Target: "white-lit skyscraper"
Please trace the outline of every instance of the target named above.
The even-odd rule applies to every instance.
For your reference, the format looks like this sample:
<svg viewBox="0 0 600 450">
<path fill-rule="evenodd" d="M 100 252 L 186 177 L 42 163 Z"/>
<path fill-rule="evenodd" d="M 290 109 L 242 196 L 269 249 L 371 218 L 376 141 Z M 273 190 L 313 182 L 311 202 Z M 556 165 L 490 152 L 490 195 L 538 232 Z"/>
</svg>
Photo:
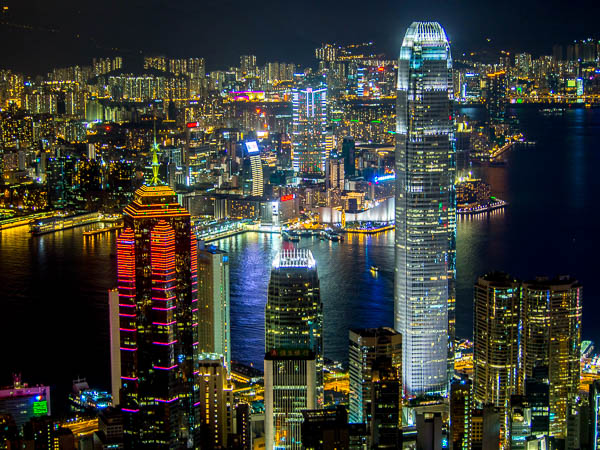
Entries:
<svg viewBox="0 0 600 450">
<path fill-rule="evenodd" d="M 451 53 L 448 39 L 443 28 L 436 22 L 414 22 L 406 31 L 399 58 L 397 98 L 396 190 L 395 329 L 402 334 L 403 348 L 403 379 L 405 393 L 410 396 L 424 394 L 446 394 L 453 356 L 455 252 L 454 152 L 451 102 L 453 94 Z"/>
<path fill-rule="evenodd" d="M 293 142 L 293 171 L 303 174 L 324 174 L 327 155 L 325 140 L 327 121 L 327 86 L 322 79 L 310 81 L 306 80 L 299 82 L 292 90 Z"/>
</svg>

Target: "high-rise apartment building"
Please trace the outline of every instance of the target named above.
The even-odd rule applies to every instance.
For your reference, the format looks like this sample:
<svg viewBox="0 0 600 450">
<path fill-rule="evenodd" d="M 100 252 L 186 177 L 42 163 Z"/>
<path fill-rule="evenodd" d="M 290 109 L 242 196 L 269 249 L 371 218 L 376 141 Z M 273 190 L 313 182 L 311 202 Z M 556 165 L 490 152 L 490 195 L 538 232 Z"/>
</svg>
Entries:
<svg viewBox="0 0 600 450">
<path fill-rule="evenodd" d="M 565 438 L 567 434 L 567 419 L 572 412 L 579 392 L 580 374 L 580 355 L 582 302 L 582 288 L 578 281 L 565 276 L 553 279 L 541 278 L 523 283 L 523 352 L 525 377 L 533 375 L 535 367 L 544 366 L 548 369 L 550 416 L 550 435 L 559 438 Z"/>
<path fill-rule="evenodd" d="M 176 193 L 158 180 L 158 161 L 155 150 L 153 158 L 153 176 L 151 181 L 137 190 L 133 202 L 124 209 L 124 228 L 117 240 L 117 253 L 121 364 L 121 407 L 123 415 L 126 446 L 138 448 L 169 448 L 186 446 L 196 441 L 196 404 L 194 364 L 195 346 L 198 339 L 196 241 L 192 232 L 189 213 L 178 203 Z"/>
<path fill-rule="evenodd" d="M 341 191 L 344 190 L 344 159 L 330 158 L 327 160 L 326 183 L 327 187 L 331 189 L 337 189 Z"/>
<path fill-rule="evenodd" d="M 474 367 L 474 400 L 479 406 L 492 405 L 499 409 L 502 431 L 507 431 L 507 417 L 511 395 L 521 393 L 520 354 L 520 342 L 519 338 L 521 310 L 521 289 L 518 281 L 503 273 L 491 273 L 479 278 L 474 287 L 474 353 L 473 357 Z"/>
<path fill-rule="evenodd" d="M 223 356 L 215 353 L 201 353 L 198 358 L 198 421 L 203 449 L 215 449 L 228 448 L 228 442 L 229 434 L 233 432 L 233 386 L 224 363 Z"/>
<path fill-rule="evenodd" d="M 498 72 L 488 73 L 486 77 L 486 97 L 485 101 L 488 112 L 489 119 L 491 123 L 496 123 L 503 122 L 505 118 L 506 110 L 507 97 L 506 93 L 507 89 L 507 80 L 505 71 L 496 71 Z"/>
<path fill-rule="evenodd" d="M 268 297 L 265 309 L 265 351 L 285 349 L 309 349 L 314 353 L 316 362 L 316 372 L 317 400 L 320 407 L 322 403 L 323 389 L 323 316 L 319 282 L 316 264 L 311 251 L 307 249 L 294 249 L 290 250 L 281 250 L 277 255 L 273 263 L 268 289 Z"/>
<path fill-rule="evenodd" d="M 353 177 L 355 174 L 355 165 L 356 167 L 355 158 L 355 139 L 351 136 L 344 136 L 342 143 L 342 156 L 344 160 L 344 172 L 347 177 Z"/>
<path fill-rule="evenodd" d="M 368 423 L 371 412 L 372 382 L 373 372 L 376 361 L 386 357 L 389 361 L 391 366 L 396 370 L 398 379 L 401 380 L 402 342 L 402 336 L 391 328 L 374 328 L 372 329 L 352 329 L 349 333 L 349 366 L 350 376 L 349 417 L 350 423 Z"/>
<path fill-rule="evenodd" d="M 198 298 L 199 320 L 199 337 L 197 349 L 197 353 L 215 353 L 223 356 L 227 368 L 231 369 L 230 292 L 229 263 L 229 254 L 213 246 L 207 246 L 198 250 Z"/>
<path fill-rule="evenodd" d="M 403 380 L 405 393 L 409 396 L 424 394 L 446 394 L 448 387 L 448 376 L 453 367 L 454 323 L 455 238 L 454 159 L 452 112 L 451 102 L 453 97 L 452 66 L 449 41 L 443 28 L 435 22 L 414 22 L 406 32 L 400 53 L 398 75 L 396 147 L 396 204 L 395 307 L 394 328 L 403 335 Z"/>
<path fill-rule="evenodd" d="M 292 90 L 292 124 L 293 168 L 295 172 L 306 175 L 325 174 L 325 163 L 327 158 L 325 137 L 327 122 L 327 86 L 322 78 L 299 80 Z"/>
</svg>

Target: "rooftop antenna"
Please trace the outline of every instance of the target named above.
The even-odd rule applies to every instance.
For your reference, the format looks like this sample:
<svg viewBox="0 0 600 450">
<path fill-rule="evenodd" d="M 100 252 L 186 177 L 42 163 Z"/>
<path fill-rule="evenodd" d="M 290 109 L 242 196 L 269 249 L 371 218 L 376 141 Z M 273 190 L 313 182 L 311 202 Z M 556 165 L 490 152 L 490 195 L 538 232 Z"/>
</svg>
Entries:
<svg viewBox="0 0 600 450">
<path fill-rule="evenodd" d="M 160 185 L 161 183 L 158 177 L 159 169 L 159 165 L 157 153 L 158 147 L 156 140 L 156 116 L 154 113 L 153 122 L 153 136 L 152 159 L 152 177 L 150 185 L 155 186 Z"/>
</svg>

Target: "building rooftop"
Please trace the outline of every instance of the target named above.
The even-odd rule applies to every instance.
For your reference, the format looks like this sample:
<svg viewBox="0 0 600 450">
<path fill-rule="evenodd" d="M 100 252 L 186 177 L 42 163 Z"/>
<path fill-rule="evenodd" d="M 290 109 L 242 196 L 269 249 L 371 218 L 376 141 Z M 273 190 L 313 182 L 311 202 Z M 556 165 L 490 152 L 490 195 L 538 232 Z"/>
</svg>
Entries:
<svg viewBox="0 0 600 450">
<path fill-rule="evenodd" d="M 276 256 L 273 262 L 273 268 L 312 268 L 316 267 L 316 262 L 311 251 L 307 249 L 299 249 L 295 248 L 293 249 L 282 249 Z"/>
</svg>

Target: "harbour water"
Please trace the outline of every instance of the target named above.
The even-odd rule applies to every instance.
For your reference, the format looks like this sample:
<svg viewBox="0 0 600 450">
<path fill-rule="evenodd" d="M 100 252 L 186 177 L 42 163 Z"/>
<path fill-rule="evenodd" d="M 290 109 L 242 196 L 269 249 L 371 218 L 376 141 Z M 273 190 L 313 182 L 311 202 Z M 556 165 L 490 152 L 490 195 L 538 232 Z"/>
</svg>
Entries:
<svg viewBox="0 0 600 450">
<path fill-rule="evenodd" d="M 515 110 L 527 139 L 536 141 L 538 145 L 517 147 L 508 153 L 506 166 L 474 168 L 474 175 L 480 175 L 492 185 L 493 194 L 509 203 L 505 209 L 459 219 L 457 235 L 457 336 L 470 337 L 472 333 L 472 286 L 477 276 L 494 269 L 507 271 L 520 278 L 568 273 L 578 278 L 584 286 L 583 337 L 600 342 L 600 327 L 595 323 L 600 310 L 596 255 L 600 254 L 599 211 L 596 205 L 600 186 L 600 109 L 570 109 L 562 116 L 544 117 L 534 107 Z M 109 370 L 107 290 L 115 285 L 117 263 L 113 257 L 116 233 L 85 237 L 81 228 L 31 238 L 26 227 L 3 231 L 0 237 L 0 294 L 2 310 L 0 317 L 0 385 L 8 384 L 12 372 L 21 372 L 24 380 L 34 383 L 46 383 L 56 388 L 52 395 L 61 396 L 70 389 L 70 381 L 78 376 L 87 377 L 90 385 L 109 388 Z M 298 245 L 312 249 L 317 262 L 324 308 L 324 347 L 327 358 L 347 361 L 348 328 L 353 327 L 371 327 L 392 324 L 393 288 L 394 232 L 389 231 L 376 235 L 348 235 L 343 243 L 304 237 Z M 230 253 L 231 275 L 232 346 L 234 359 L 261 367 L 264 354 L 264 308 L 271 261 L 283 242 L 278 235 L 247 233 L 215 242 Z M 369 269 L 373 264 L 380 268 L 376 275 Z"/>
</svg>

